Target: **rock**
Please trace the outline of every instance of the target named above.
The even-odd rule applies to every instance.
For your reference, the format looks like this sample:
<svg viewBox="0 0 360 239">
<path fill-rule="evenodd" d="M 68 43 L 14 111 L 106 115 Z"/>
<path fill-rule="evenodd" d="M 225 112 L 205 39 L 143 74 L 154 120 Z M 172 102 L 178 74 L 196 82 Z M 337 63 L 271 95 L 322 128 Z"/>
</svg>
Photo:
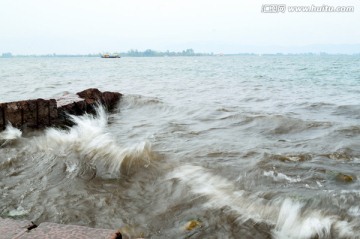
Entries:
<svg viewBox="0 0 360 239">
<path fill-rule="evenodd" d="M 188 232 L 189 231 L 193 230 L 201 226 L 201 223 L 199 221 L 195 220 L 190 220 L 192 221 L 187 222 L 185 226 L 185 228 Z"/>
<path fill-rule="evenodd" d="M 52 121 L 56 120 L 57 116 L 56 100 L 54 99 L 47 100 L 41 99 L 31 100 L 5 103 L 0 103 L 0 128 L 5 129 L 5 128 L 9 121 L 14 127 L 23 127 L 21 126 L 36 127 L 42 125 L 51 125 Z"/>
<path fill-rule="evenodd" d="M 85 99 L 86 104 L 89 105 L 94 105 L 98 103 L 100 103 L 107 107 L 108 111 L 109 110 L 113 109 L 115 105 L 120 99 L 122 95 L 120 93 L 114 92 L 105 92 L 101 93 L 98 89 L 92 88 L 76 93 L 81 98 Z"/>
<path fill-rule="evenodd" d="M 16 128 L 25 127 L 36 128 L 54 125 L 69 125 L 72 123 L 67 119 L 67 114 L 80 115 L 86 113 L 95 113 L 95 108 L 97 104 L 101 104 L 110 111 L 115 108 L 122 95 L 121 93 L 115 92 L 102 92 L 97 89 L 92 88 L 76 93 L 78 94 L 68 94 L 58 98 L 59 99 L 41 99 L 20 101 L 16 102 L 0 103 L 0 130 L 4 130 L 9 121 Z"/>
<path fill-rule="evenodd" d="M 336 176 L 336 180 L 347 183 L 353 182 L 356 179 L 353 176 L 341 173 L 338 173 Z"/>
</svg>

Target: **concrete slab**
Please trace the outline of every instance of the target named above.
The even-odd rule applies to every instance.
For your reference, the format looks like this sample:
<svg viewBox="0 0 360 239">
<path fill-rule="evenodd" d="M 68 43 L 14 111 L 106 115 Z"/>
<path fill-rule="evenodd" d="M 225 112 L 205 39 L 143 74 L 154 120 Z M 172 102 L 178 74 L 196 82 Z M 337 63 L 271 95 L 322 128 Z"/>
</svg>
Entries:
<svg viewBox="0 0 360 239">
<path fill-rule="evenodd" d="M 33 224 L 29 221 L 19 221 L 7 218 L 6 219 L 0 218 L 0 238 L 3 239 L 16 239 L 21 238 L 21 236 L 28 232 L 28 228 Z"/>
<path fill-rule="evenodd" d="M 41 223 L 38 227 L 20 236 L 19 239 L 94 239 L 92 238 L 101 239 L 107 239 L 116 238 L 114 236 L 115 230 L 101 229 L 91 228 L 83 226 L 70 225 L 66 225 L 44 222 L 46 223 Z"/>
</svg>

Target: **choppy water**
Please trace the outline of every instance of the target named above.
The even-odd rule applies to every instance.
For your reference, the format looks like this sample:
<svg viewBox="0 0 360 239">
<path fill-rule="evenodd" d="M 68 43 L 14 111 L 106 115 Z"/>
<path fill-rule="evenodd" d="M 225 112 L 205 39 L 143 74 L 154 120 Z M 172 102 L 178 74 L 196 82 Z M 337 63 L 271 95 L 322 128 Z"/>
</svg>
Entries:
<svg viewBox="0 0 360 239">
<path fill-rule="evenodd" d="M 45 221 L 83 225 L 106 228 L 119 228 L 131 237 L 159 238 L 360 238 L 360 56 L 244 56 L 238 57 L 140 58 L 104 59 L 92 58 L 26 58 L 0 59 L 0 102 L 30 98 L 59 96 L 66 91 L 75 92 L 91 87 L 122 92 L 124 96 L 116 111 L 110 114 L 99 108 L 98 117 L 86 116 L 73 118 L 77 125 L 66 131 L 50 128 L 44 131 L 19 131 L 10 127 L 0 134 L 0 216 L 29 219 L 39 223 Z"/>
</svg>

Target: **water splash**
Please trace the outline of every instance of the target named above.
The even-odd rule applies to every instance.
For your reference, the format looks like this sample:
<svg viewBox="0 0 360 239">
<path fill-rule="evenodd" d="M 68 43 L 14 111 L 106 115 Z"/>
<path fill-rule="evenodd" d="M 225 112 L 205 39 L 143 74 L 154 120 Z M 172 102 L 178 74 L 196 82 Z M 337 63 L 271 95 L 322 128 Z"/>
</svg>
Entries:
<svg viewBox="0 0 360 239">
<path fill-rule="evenodd" d="M 167 179 L 178 179 L 189 187 L 192 193 L 206 197 L 208 202 L 204 204 L 205 207 L 221 209 L 222 208 L 228 208 L 227 213 L 236 214 L 238 223 L 240 224 L 250 220 L 256 224 L 261 223 L 265 223 L 272 228 L 272 234 L 274 238 L 283 239 L 287 238 L 292 239 L 325 238 L 357 238 L 357 233 L 354 229 L 357 223 L 349 218 L 348 221 L 336 215 L 328 215 L 318 210 L 313 210 L 305 205 L 304 203 L 287 198 L 277 198 L 269 200 L 259 197 L 253 193 L 237 189 L 235 185 L 226 179 L 211 173 L 202 167 L 189 165 L 185 165 L 177 168 L 167 175 Z"/>
<path fill-rule="evenodd" d="M 208 172 L 203 167 L 189 165 L 185 165 L 177 168 L 173 171 L 169 173 L 167 177 L 178 179 L 190 187 L 191 192 L 195 194 L 206 196 L 208 200 L 205 206 L 211 208 L 221 208 L 225 207 L 230 208 L 230 211 L 236 213 L 238 222 L 244 222 L 251 219 L 257 223 L 267 222 L 271 224 L 276 219 L 272 216 L 276 214 L 276 208 L 268 205 L 268 201 L 246 191 L 237 189 L 234 184 L 226 179 Z"/>
<path fill-rule="evenodd" d="M 275 238 L 283 239 L 288 238 L 298 239 L 319 238 L 358 238 L 358 233 L 353 230 L 353 223 L 342 220 L 338 215 L 326 215 L 317 210 L 310 210 L 304 207 L 303 203 L 293 201 L 289 199 L 285 199 L 282 204 L 280 210 L 274 233 Z"/>
<path fill-rule="evenodd" d="M 0 132 L 0 143 L 1 147 L 6 145 L 7 144 L 15 141 L 20 138 L 21 138 L 22 134 L 21 130 L 18 129 L 12 126 L 13 125 L 9 122 L 6 127 L 6 129 L 2 132 Z"/>
<path fill-rule="evenodd" d="M 269 177 L 273 178 L 274 181 L 287 181 L 291 183 L 293 183 L 300 182 L 301 180 L 299 176 L 297 178 L 293 178 L 286 175 L 282 173 L 275 172 L 271 170 L 272 171 L 264 171 L 263 175 Z"/>
<path fill-rule="evenodd" d="M 103 107 L 98 106 L 96 116 L 87 114 L 82 116 L 70 116 L 75 125 L 67 130 L 52 128 L 46 130 L 44 135 L 35 138 L 33 142 L 36 146 L 36 150 L 46 151 L 58 155 L 68 156 L 73 155 L 79 162 L 68 163 L 66 171 L 70 173 L 77 172 L 76 167 L 80 167 L 85 164 L 87 167 L 89 164 L 97 169 L 97 175 L 109 175 L 113 176 L 128 175 L 134 173 L 136 169 L 142 166 L 147 168 L 155 156 L 149 143 L 145 141 L 132 145 L 124 147 L 119 146 L 118 144 L 108 131 L 107 127 L 108 117 Z"/>
</svg>

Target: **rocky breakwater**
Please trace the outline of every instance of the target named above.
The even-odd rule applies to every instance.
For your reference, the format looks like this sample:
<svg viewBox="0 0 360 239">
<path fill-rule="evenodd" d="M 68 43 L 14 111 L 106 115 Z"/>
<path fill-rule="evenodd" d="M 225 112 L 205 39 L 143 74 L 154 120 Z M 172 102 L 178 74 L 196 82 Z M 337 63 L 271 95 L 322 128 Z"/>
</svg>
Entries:
<svg viewBox="0 0 360 239">
<path fill-rule="evenodd" d="M 68 114 L 79 115 L 86 113 L 95 113 L 95 109 L 96 105 L 101 104 L 110 111 L 114 109 L 121 98 L 122 94 L 118 92 L 102 92 L 95 88 L 91 88 L 74 94 L 67 94 L 55 99 L 42 99 L 26 100 L 14 102 L 0 103 L 0 130 L 4 130 L 7 124 L 11 123 L 14 127 L 21 128 L 25 127 L 34 128 L 40 128 L 54 125 L 56 126 L 71 125 L 71 121 L 68 120 Z"/>
</svg>

